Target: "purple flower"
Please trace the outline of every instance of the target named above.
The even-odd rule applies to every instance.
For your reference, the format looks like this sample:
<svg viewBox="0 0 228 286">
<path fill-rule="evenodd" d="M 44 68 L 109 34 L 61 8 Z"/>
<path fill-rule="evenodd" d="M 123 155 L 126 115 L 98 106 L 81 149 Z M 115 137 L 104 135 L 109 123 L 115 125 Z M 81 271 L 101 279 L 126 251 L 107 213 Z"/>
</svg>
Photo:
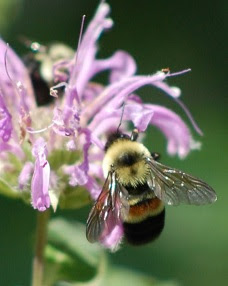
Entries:
<svg viewBox="0 0 228 286">
<path fill-rule="evenodd" d="M 1 94 L 0 95 L 0 136 L 2 139 L 2 141 L 6 142 L 10 139 L 13 127 L 12 126 L 12 118 L 6 106 L 3 98 Z"/>
<path fill-rule="evenodd" d="M 169 86 L 166 80 L 173 76 L 177 76 L 189 71 L 189 69 L 176 73 L 167 73 L 160 71 L 152 75 L 136 75 L 136 62 L 126 51 L 118 51 L 106 59 L 96 59 L 97 42 L 101 34 L 112 27 L 113 21 L 108 16 L 111 9 L 107 3 L 101 2 L 93 18 L 83 36 L 76 54 L 69 58 L 69 49 L 56 60 L 44 62 L 47 56 L 37 57 L 42 63 L 41 75 L 48 81 L 52 80 L 59 83 L 51 88 L 51 94 L 55 96 L 53 103 L 42 106 L 38 106 L 35 99 L 36 89 L 33 89 L 28 70 L 18 56 L 0 39 L 0 157 L 3 168 L 0 175 L 4 180 L 4 162 L 11 160 L 12 154 L 21 159 L 22 165 L 20 169 L 15 165 L 13 174 L 18 175 L 18 191 L 30 189 L 32 206 L 40 211 L 46 210 L 52 204 L 55 210 L 58 202 L 67 197 L 69 185 L 76 190 L 78 186 L 87 190 L 93 199 L 97 198 L 101 190 L 100 182 L 104 181 L 101 164 L 103 158 L 106 135 L 118 127 L 122 111 L 122 106 L 125 102 L 122 129 L 128 134 L 126 121 L 130 121 L 143 133 L 150 123 L 160 129 L 167 139 L 167 152 L 172 155 L 178 154 L 182 159 L 193 149 L 197 148 L 198 144 L 194 141 L 188 128 L 182 119 L 172 111 L 164 107 L 148 103 L 144 103 L 136 93 L 138 89 L 146 85 L 157 87 L 182 106 L 184 105 L 179 101 L 180 89 Z M 110 232 L 102 234 L 101 241 L 108 248 L 114 249 L 118 246 L 123 234 L 122 222 L 115 222 L 110 220 Z M 96 74 L 109 70 L 109 81 L 106 86 L 92 81 Z M 58 96 L 59 87 L 64 88 L 63 96 Z M 46 73 L 45 69 L 51 66 L 52 73 Z M 188 110 L 184 108 L 193 123 L 194 122 Z"/>
<path fill-rule="evenodd" d="M 46 158 L 47 154 L 46 143 L 45 143 L 43 138 L 38 138 L 34 144 L 34 146 L 32 150 L 32 153 L 35 158 L 35 166 L 31 184 L 31 189 L 32 203 L 34 208 L 39 210 L 40 211 L 45 211 L 47 207 L 48 209 L 50 206 L 50 198 L 48 192 L 50 176 L 50 166 Z"/>
</svg>

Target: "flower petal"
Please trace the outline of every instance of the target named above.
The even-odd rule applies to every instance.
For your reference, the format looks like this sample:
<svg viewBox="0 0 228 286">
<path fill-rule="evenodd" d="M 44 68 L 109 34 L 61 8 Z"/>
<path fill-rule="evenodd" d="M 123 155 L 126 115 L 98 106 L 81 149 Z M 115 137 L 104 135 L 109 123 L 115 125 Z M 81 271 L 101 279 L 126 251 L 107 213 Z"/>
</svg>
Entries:
<svg viewBox="0 0 228 286">
<path fill-rule="evenodd" d="M 110 58 L 102 60 L 96 60 L 93 65 L 91 73 L 91 77 L 92 77 L 98 73 L 101 72 L 105 70 L 109 70 L 111 71 L 110 76 L 110 83 L 115 82 L 120 80 L 126 77 L 132 76 L 136 71 L 136 64 L 134 60 L 127 52 L 123 51 L 117 51 L 117 52 L 113 54 Z"/>
<path fill-rule="evenodd" d="M 20 173 L 18 180 L 19 185 L 19 189 L 22 190 L 24 189 L 26 185 L 28 185 L 30 179 L 32 175 L 33 169 L 34 171 L 34 166 L 32 162 L 26 162 Z"/>
<path fill-rule="evenodd" d="M 117 82 L 111 84 L 103 90 L 99 96 L 94 99 L 91 103 L 87 105 L 81 113 L 81 117 L 86 117 L 86 121 L 92 119 L 97 112 L 105 106 L 105 109 L 110 108 L 116 108 L 120 107 L 125 100 L 136 90 L 146 85 L 153 85 L 154 82 L 164 80 L 167 76 L 163 73 L 158 73 L 151 76 L 133 76 L 124 78 Z"/>
<path fill-rule="evenodd" d="M 9 152 L 15 155 L 22 160 L 24 159 L 25 155 L 20 145 L 18 144 L 12 144 L 14 143 L 10 144 L 5 142 L 0 142 L 0 153 L 7 153 Z"/>
<path fill-rule="evenodd" d="M 101 132 L 106 132 L 112 130 L 110 129 L 116 130 L 120 122 L 122 111 L 123 113 L 123 107 L 121 107 L 117 109 L 113 109 L 109 106 L 105 111 L 103 110 L 96 115 L 93 120 L 90 124 L 89 127 L 93 132 L 93 136 L 97 136 L 101 134 Z M 151 109 L 145 108 L 142 104 L 138 104 L 136 103 L 134 104 L 126 104 L 124 110 L 123 118 L 123 122 L 128 121 L 129 121 L 133 122 L 134 126 L 139 129 L 140 133 L 141 132 L 145 131 L 147 127 L 150 122 L 153 115 L 153 110 Z M 105 124 L 102 123 L 105 121 Z"/>
<path fill-rule="evenodd" d="M 38 209 L 40 211 L 44 211 L 48 208 L 50 207 L 50 199 L 48 191 L 49 187 L 50 173 L 50 166 L 47 160 L 46 159 L 47 152 L 46 148 L 46 144 L 43 138 L 39 138 L 35 143 L 33 149 L 33 154 L 36 159 L 35 164 L 35 168 L 34 173 L 32 179 L 31 187 L 32 191 L 32 204 L 34 208 L 34 209 Z"/>
<path fill-rule="evenodd" d="M 79 54 L 74 58 L 78 60 L 74 65 L 71 74 L 69 82 L 69 86 L 72 87 L 76 85 L 79 97 L 81 97 L 86 86 L 92 75 L 92 68 L 94 63 L 95 57 L 97 50 L 96 42 L 99 37 L 104 30 L 111 28 L 113 23 L 111 19 L 107 18 L 108 13 L 109 15 L 110 8 L 107 3 L 101 3 L 98 7 L 94 17 L 90 23 L 86 31 L 83 36 L 81 44 L 77 53 Z"/>
<path fill-rule="evenodd" d="M 110 234 L 106 234 L 101 238 L 101 242 L 104 246 L 108 248 L 113 252 L 117 251 L 119 247 L 122 240 L 124 234 L 123 229 L 123 228 L 122 224 L 116 224 Z M 106 222 L 109 223 L 110 225 L 110 222 Z"/>
<path fill-rule="evenodd" d="M 91 137 L 90 130 L 86 129 L 81 129 L 79 135 L 84 135 L 84 142 L 79 143 L 84 147 L 82 147 L 83 151 L 84 159 L 82 163 L 73 165 L 71 166 L 65 166 L 64 168 L 64 172 L 71 177 L 69 182 L 72 186 L 81 185 L 85 185 L 88 181 L 88 175 L 89 165 L 88 154 L 89 148 L 91 144 Z"/>
<path fill-rule="evenodd" d="M 8 110 L 6 106 L 3 98 L 1 92 L 0 95 L 0 136 L 4 142 L 8 142 L 11 137 L 12 132 L 13 128 L 12 123 L 12 117 Z"/>
<path fill-rule="evenodd" d="M 88 176 L 86 171 L 83 168 L 81 164 L 76 164 L 78 165 L 69 166 L 65 166 L 64 169 L 64 173 L 70 176 L 70 179 L 69 184 L 72 186 L 82 185 L 86 184 L 88 180 Z"/>
<path fill-rule="evenodd" d="M 15 92 L 15 86 L 13 86 L 12 81 L 16 84 L 18 82 L 23 82 L 24 87 L 27 91 L 27 95 L 24 99 L 26 106 L 30 108 L 35 108 L 35 102 L 33 90 L 29 75 L 27 70 L 20 58 L 16 54 L 0 37 L 0 83 L 3 96 L 6 101 L 6 105 L 18 110 L 20 103 L 20 99 Z M 7 56 L 6 60 L 7 64 L 7 68 L 10 78 L 9 77 L 6 71 L 6 67 L 5 60 L 6 50 L 7 52 Z"/>
<path fill-rule="evenodd" d="M 197 144 L 194 146 L 192 137 L 188 127 L 184 122 L 177 114 L 170 110 L 164 107 L 158 105 L 148 104 L 143 105 L 148 109 L 154 112 L 153 116 L 151 120 L 151 124 L 154 125 L 160 129 L 166 137 L 168 141 L 168 145 L 167 149 L 169 154 L 173 155 L 177 153 L 181 159 L 183 158 L 189 153 L 190 149 L 196 148 Z"/>
</svg>

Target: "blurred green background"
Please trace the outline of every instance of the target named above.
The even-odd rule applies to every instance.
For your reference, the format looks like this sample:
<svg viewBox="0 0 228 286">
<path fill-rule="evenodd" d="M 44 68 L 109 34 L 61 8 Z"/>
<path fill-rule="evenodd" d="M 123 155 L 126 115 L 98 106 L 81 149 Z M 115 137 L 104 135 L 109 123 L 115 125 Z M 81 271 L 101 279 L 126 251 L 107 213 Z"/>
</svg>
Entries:
<svg viewBox="0 0 228 286">
<path fill-rule="evenodd" d="M 198 136 L 193 129 L 194 138 L 202 142 L 202 151 L 193 151 L 184 161 L 166 156 L 166 139 L 156 130 L 151 128 L 146 137 L 146 144 L 151 150 L 161 152 L 163 163 L 174 166 L 203 179 L 213 186 L 219 196 L 215 205 L 198 207 L 191 206 L 167 207 L 166 227 L 160 238 L 152 244 L 137 248 L 124 245 L 120 251 L 109 256 L 115 265 L 124 265 L 134 270 L 138 270 L 163 280 L 173 279 L 184 285 L 228 285 L 228 239 L 227 142 L 228 138 L 227 129 L 228 120 L 227 115 L 228 102 L 226 80 L 227 65 L 225 64 L 227 45 L 227 1 L 168 1 L 128 0 L 120 1 L 110 0 L 112 14 L 115 24 L 114 28 L 103 36 L 100 42 L 99 57 L 106 57 L 118 49 L 124 49 L 134 56 L 138 65 L 138 74 L 149 74 L 169 66 L 172 72 L 191 67 L 192 72 L 183 76 L 168 80 L 170 84 L 179 86 L 182 91 L 182 99 L 191 111 L 204 133 L 203 137 Z M 0 30 L 2 36 L 19 54 L 23 49 L 18 40 L 19 34 L 44 43 L 62 41 L 76 48 L 82 14 L 87 14 L 87 24 L 94 12 L 98 1 L 79 0 L 0 0 Z M 21 202 L 0 197 L 0 285 L 24 286 L 29 285 L 30 279 L 35 223 L 35 211 Z M 164 105 L 174 110 L 183 117 L 190 126 L 189 121 L 178 106 L 170 99 L 156 90 L 148 87 L 139 92 L 147 101 Z M 64 215 L 65 217 L 85 222 L 89 208 L 78 211 L 57 211 L 55 216 Z M 126 280 L 122 285 L 128 285 Z"/>
</svg>

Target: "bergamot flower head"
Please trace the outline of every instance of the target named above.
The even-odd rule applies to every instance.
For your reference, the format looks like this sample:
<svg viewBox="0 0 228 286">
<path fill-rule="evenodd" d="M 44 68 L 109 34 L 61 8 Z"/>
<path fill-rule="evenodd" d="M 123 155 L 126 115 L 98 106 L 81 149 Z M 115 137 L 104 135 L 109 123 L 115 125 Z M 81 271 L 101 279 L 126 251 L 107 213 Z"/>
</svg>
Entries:
<svg viewBox="0 0 228 286">
<path fill-rule="evenodd" d="M 172 155 L 176 154 L 182 158 L 199 145 L 193 139 L 189 129 L 180 116 L 165 107 L 150 103 L 144 103 L 137 94 L 137 90 L 146 85 L 156 87 L 179 103 L 180 89 L 168 85 L 167 80 L 172 77 L 187 73 L 189 69 L 174 73 L 162 70 L 151 75 L 136 75 L 137 64 L 131 55 L 124 51 L 118 50 L 108 58 L 102 59 L 97 58 L 97 43 L 101 34 L 113 26 L 113 20 L 109 18 L 110 8 L 108 4 L 102 1 L 83 35 L 77 51 L 73 52 L 70 48 L 56 47 L 49 50 L 49 57 L 46 51 L 38 51 L 35 60 L 39 62 L 41 81 L 36 81 L 36 85 L 29 69 L 10 47 L 1 39 L 0 44 L 0 155 L 1 162 L 0 177 L 5 194 L 25 198 L 30 201 L 34 209 L 44 211 L 52 205 L 55 210 L 58 206 L 75 208 L 88 202 L 88 192 L 93 199 L 97 198 L 101 190 L 101 184 L 104 180 L 102 169 L 102 164 L 106 135 L 118 127 L 122 112 L 122 105 L 125 104 L 122 128 L 124 133 L 128 133 L 126 122 L 132 122 L 139 131 L 144 132 L 150 124 L 156 126 L 165 136 L 167 140 L 167 152 Z M 122 225 L 116 225 L 111 234 L 103 238 L 103 244 L 112 249 L 118 243 L 122 235 Z M 52 95 L 47 97 L 55 96 L 48 105 L 37 104 L 37 95 L 47 92 L 40 87 L 43 80 L 47 81 Z M 109 78 L 106 85 L 93 81 L 94 76 L 104 71 L 109 71 Z M 194 127 L 199 130 L 195 123 Z"/>
</svg>

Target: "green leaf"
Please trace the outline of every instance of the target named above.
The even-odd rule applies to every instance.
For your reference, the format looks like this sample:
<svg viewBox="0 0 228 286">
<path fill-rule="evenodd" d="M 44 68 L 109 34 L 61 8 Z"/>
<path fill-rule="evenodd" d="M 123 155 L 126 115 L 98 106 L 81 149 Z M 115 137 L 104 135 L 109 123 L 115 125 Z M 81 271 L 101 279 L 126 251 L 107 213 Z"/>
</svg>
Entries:
<svg viewBox="0 0 228 286">
<path fill-rule="evenodd" d="M 105 269 L 105 267 L 103 271 L 100 270 L 95 278 L 89 281 L 84 283 L 80 282 L 72 282 L 60 281 L 55 284 L 57 286 L 95 286 L 93 285 L 100 286 L 115 286 L 120 285 L 143 286 L 177 286 L 180 284 L 179 283 L 172 281 L 160 281 L 154 278 L 136 271 L 133 271 L 124 267 L 115 267 L 117 266 L 112 267 L 110 266 L 109 268 Z"/>
<path fill-rule="evenodd" d="M 22 168 L 22 163 L 20 159 L 15 155 L 11 153 L 9 153 L 7 158 L 6 165 L 8 164 L 10 167 L 10 171 L 5 171 L 2 175 L 1 173 L 0 184 L 0 194 L 1 194 L 8 197 L 12 199 L 16 199 L 20 198 L 23 194 L 17 189 L 18 183 L 18 179 L 20 172 Z"/>
<path fill-rule="evenodd" d="M 60 280 L 84 282 L 89 281 L 96 276 L 101 263 L 106 264 L 106 259 L 104 251 L 99 246 L 88 243 L 85 236 L 85 226 L 79 223 L 71 223 L 61 218 L 50 220 L 48 235 L 48 246 L 46 250 L 46 257 L 47 261 L 46 266 L 47 271 L 45 281 L 45 285 L 53 285 L 55 281 Z"/>
<path fill-rule="evenodd" d="M 19 198 L 20 196 L 19 192 L 7 183 L 7 181 L 6 181 L 2 178 L 0 178 L 0 194 L 4 195 L 10 198 L 15 199 Z"/>
<path fill-rule="evenodd" d="M 47 250 L 49 276 L 44 285 L 67 286 L 115 286 L 120 285 L 143 286 L 177 286 L 178 284 L 173 281 L 160 281 L 154 278 L 136 271 L 131 270 L 124 267 L 109 265 L 103 249 L 98 245 L 88 243 L 85 237 L 85 226 L 79 223 L 71 223 L 61 218 L 51 220 L 49 227 L 49 232 L 48 236 L 49 242 L 49 246 Z M 50 284 L 51 278 L 53 278 Z"/>
<path fill-rule="evenodd" d="M 57 218 L 51 220 L 49 224 L 48 241 L 55 245 L 59 245 L 63 248 L 69 253 L 74 256 L 80 257 L 84 262 L 94 267 L 96 267 L 99 263 L 100 257 L 103 252 L 102 248 L 98 245 L 94 245 L 88 242 L 85 235 L 85 227 L 83 224 L 76 222 L 69 222 L 61 218 Z"/>
<path fill-rule="evenodd" d="M 122 285 L 123 281 L 127 281 L 127 285 L 136 286 L 175 286 L 179 285 L 175 282 L 171 282 L 167 281 L 167 282 L 160 281 L 150 276 L 141 273 L 137 271 L 133 271 L 129 269 L 122 267 L 112 267 L 114 268 L 110 268 L 101 284 L 96 284 L 100 286 L 110 285 L 108 286 Z"/>
<path fill-rule="evenodd" d="M 68 269 L 72 268 L 72 265 L 74 265 L 74 260 L 67 254 L 52 246 L 53 245 L 48 245 L 45 250 L 46 261 L 45 266 L 45 278 L 44 276 L 45 284 L 46 286 L 53 285 L 57 281 L 61 279 L 65 279 L 69 278 L 69 276 L 66 271 L 66 275 L 64 269 Z"/>
</svg>

